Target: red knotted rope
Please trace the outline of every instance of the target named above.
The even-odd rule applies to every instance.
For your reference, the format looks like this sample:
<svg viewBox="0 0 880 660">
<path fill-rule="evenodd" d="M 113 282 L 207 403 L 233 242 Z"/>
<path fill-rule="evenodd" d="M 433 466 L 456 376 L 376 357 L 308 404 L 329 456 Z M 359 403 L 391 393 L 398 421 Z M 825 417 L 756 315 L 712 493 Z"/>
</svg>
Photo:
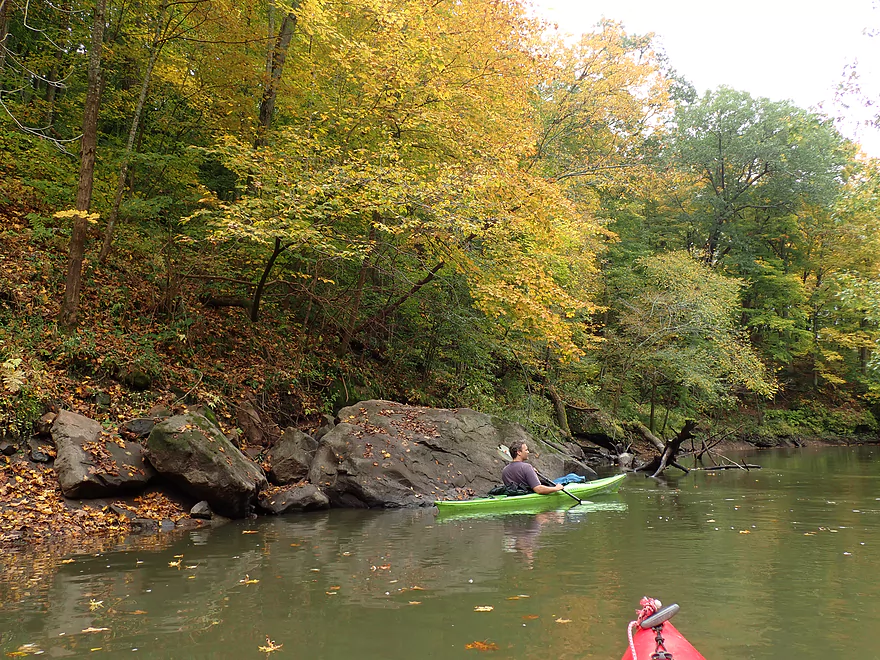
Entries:
<svg viewBox="0 0 880 660">
<path fill-rule="evenodd" d="M 662 606 L 661 600 L 650 598 L 646 596 L 640 600 L 641 609 L 636 611 L 637 619 L 630 622 L 627 628 L 627 632 L 629 644 L 633 660 L 638 660 L 633 638 L 633 628 L 642 621 L 656 613 Z"/>
</svg>

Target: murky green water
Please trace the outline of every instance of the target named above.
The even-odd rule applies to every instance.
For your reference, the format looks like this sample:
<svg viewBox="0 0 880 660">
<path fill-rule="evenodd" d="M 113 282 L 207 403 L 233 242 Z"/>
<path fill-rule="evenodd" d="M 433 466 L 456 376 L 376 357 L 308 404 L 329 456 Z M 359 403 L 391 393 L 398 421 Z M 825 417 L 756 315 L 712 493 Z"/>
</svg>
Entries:
<svg viewBox="0 0 880 660">
<path fill-rule="evenodd" d="M 709 659 L 730 657 L 759 659 L 880 658 L 874 632 L 880 625 L 880 449 L 804 450 L 752 455 L 765 470 L 691 474 L 667 485 L 631 475 L 617 496 L 562 512 L 475 519 L 436 519 L 435 510 L 371 512 L 344 511 L 236 523 L 214 530 L 130 542 L 126 548 L 64 556 L 45 553 L 4 554 L 0 599 L 0 649 L 5 653 L 42 651 L 54 657 L 136 658 L 265 658 L 266 637 L 282 647 L 268 657 L 360 660 L 430 658 L 620 658 L 625 648 L 625 628 L 642 594 L 682 605 L 674 623 Z M 484 654 L 465 647 L 477 640 L 499 648 Z"/>
</svg>

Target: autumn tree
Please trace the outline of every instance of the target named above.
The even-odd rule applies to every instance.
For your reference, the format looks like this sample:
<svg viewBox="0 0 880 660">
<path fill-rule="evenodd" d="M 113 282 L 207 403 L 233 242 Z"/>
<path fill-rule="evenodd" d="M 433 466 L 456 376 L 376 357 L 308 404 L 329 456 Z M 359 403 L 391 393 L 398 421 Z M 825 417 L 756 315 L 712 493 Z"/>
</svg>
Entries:
<svg viewBox="0 0 880 660">
<path fill-rule="evenodd" d="M 83 115 L 83 129 L 81 141 L 80 169 L 75 208 L 73 229 L 69 246 L 68 266 L 63 301 L 59 315 L 59 324 L 68 330 L 76 325 L 78 311 L 86 233 L 91 217 L 89 213 L 93 189 L 98 127 L 98 114 L 101 96 L 101 56 L 105 16 L 106 0 L 96 0 L 93 15 L 93 25 L 89 53 L 88 76 L 88 87 Z"/>
<path fill-rule="evenodd" d="M 682 250 L 643 257 L 636 261 L 636 268 L 628 281 L 618 282 L 620 298 L 613 311 L 615 319 L 604 346 L 604 385 L 616 411 L 624 394 L 648 404 L 649 429 L 653 432 L 656 427 L 656 409 L 665 408 L 664 417 L 677 408 L 691 414 L 704 412 L 712 406 L 727 403 L 740 392 L 753 392 L 764 396 L 771 395 L 776 389 L 775 382 L 749 344 L 748 339 L 739 326 L 739 303 L 743 282 L 716 272 L 703 262 Z"/>
</svg>

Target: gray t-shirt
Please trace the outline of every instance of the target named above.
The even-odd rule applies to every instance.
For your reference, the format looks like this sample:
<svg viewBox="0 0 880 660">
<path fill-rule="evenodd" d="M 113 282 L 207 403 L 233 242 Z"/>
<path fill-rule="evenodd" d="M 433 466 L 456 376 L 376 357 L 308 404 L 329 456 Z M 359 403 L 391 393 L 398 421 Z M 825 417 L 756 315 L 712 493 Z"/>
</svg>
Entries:
<svg viewBox="0 0 880 660">
<path fill-rule="evenodd" d="M 503 482 L 506 486 L 517 485 L 524 486 L 530 489 L 534 489 L 534 487 L 540 485 L 540 481 L 538 476 L 534 467 L 523 461 L 516 461 L 507 465 L 502 471 L 502 478 Z"/>
</svg>

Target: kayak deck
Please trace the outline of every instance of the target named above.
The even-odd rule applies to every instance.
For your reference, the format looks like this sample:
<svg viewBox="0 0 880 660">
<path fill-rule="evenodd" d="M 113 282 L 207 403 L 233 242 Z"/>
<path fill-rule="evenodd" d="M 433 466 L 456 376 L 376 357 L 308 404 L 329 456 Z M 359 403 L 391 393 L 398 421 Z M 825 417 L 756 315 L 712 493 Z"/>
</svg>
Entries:
<svg viewBox="0 0 880 660">
<path fill-rule="evenodd" d="M 506 496 L 502 495 L 464 500 L 440 500 L 434 503 L 441 511 L 486 510 L 532 510 L 536 508 L 552 508 L 564 505 L 566 501 L 574 503 L 574 499 L 562 492 L 555 492 L 545 495 L 541 495 L 534 493 L 516 496 Z M 566 485 L 565 489 L 577 498 L 582 499 L 592 496 L 616 492 L 627 475 L 620 474 L 582 483 L 574 483 Z"/>
</svg>

